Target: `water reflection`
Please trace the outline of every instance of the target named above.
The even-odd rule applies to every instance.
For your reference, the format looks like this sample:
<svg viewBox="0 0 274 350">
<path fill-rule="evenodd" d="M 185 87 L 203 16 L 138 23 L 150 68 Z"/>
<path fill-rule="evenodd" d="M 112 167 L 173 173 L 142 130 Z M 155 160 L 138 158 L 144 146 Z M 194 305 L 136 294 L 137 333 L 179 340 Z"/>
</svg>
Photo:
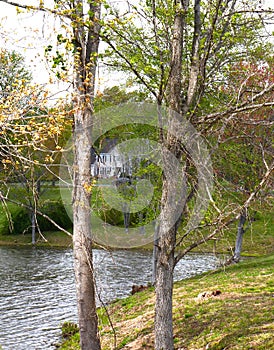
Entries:
<svg viewBox="0 0 274 350">
<path fill-rule="evenodd" d="M 77 321 L 75 291 L 73 271 L 73 258 L 71 249 L 52 249 L 0 247 L 0 344 L 3 350 L 15 350 L 54 349 L 54 343 L 58 342 L 60 335 L 59 325 L 66 320 Z M 151 253 L 142 251 L 117 251 L 110 253 L 100 250 L 94 250 L 94 263 L 96 271 L 97 289 L 101 299 L 105 302 L 128 295 L 133 284 L 147 284 L 151 279 Z M 214 268 L 218 260 L 212 255 L 196 255 L 190 255 L 180 262 L 175 271 L 175 279 L 181 279 Z"/>
</svg>

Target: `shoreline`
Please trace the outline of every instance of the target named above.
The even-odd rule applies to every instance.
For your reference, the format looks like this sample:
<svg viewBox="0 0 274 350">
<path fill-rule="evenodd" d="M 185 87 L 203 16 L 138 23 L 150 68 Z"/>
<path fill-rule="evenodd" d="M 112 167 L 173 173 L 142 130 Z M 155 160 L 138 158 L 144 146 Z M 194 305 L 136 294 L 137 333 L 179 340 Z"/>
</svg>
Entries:
<svg viewBox="0 0 274 350">
<path fill-rule="evenodd" d="M 47 241 L 42 241 L 40 237 L 35 244 L 32 244 L 30 234 L 22 235 L 0 235 L 0 247 L 13 247 L 20 248 L 29 247 L 44 248 L 69 249 L 67 248 L 73 249 L 73 243 L 71 237 L 67 235 L 61 231 L 51 231 L 43 233 L 43 234 Z M 186 255 L 194 253 L 203 254 L 230 255 L 231 250 L 227 249 L 219 249 L 221 250 L 210 249 L 208 246 L 202 245 L 194 249 Z M 123 248 L 103 247 L 95 244 L 92 249 L 105 249 L 109 251 L 123 250 L 138 251 L 147 251 L 151 252 L 153 249 L 153 243 L 143 246 L 128 248 Z M 244 258 L 249 258 L 258 257 L 266 255 L 273 253 L 271 252 L 258 252 L 256 253 L 247 251 L 243 251 L 241 255 Z"/>
</svg>

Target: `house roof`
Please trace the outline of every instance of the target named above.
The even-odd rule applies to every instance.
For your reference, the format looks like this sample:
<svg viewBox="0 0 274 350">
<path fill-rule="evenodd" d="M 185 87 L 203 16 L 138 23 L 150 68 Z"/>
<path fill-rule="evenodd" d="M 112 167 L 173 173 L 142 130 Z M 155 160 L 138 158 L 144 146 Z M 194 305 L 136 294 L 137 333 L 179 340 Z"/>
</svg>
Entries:
<svg viewBox="0 0 274 350">
<path fill-rule="evenodd" d="M 98 147 L 92 146 L 91 151 L 91 163 L 93 164 L 96 160 L 96 155 L 100 155 L 102 153 L 110 153 L 110 152 L 118 143 L 118 139 L 116 138 L 110 139 L 112 138 L 106 138 L 102 141 L 101 146 L 102 147 Z"/>
</svg>

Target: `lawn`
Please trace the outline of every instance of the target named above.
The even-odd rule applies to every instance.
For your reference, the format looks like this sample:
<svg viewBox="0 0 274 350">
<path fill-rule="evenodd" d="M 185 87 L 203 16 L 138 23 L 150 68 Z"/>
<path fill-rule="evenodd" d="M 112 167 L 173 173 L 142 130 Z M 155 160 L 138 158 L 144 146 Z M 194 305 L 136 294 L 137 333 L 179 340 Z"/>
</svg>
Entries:
<svg viewBox="0 0 274 350">
<path fill-rule="evenodd" d="M 239 264 L 231 266 L 175 283 L 174 288 L 174 305 L 173 309 L 174 325 L 174 341 L 176 349 L 209 349 L 220 350 L 225 349 L 244 350 L 248 349 L 265 350 L 274 349 L 273 335 L 274 329 L 274 282 L 273 277 L 274 255 L 248 259 Z M 118 301 L 107 307 L 116 335 L 116 349 L 154 349 L 153 343 L 154 291 L 150 289 Z M 100 333 L 103 350 L 114 349 L 114 333 L 104 309 L 99 309 L 100 327 Z M 79 335 L 77 331 L 73 336 L 64 342 L 60 350 L 79 350 Z M 201 293 L 207 291 L 211 292 L 217 290 L 221 291 L 220 295 L 201 298 L 197 297 Z"/>
</svg>

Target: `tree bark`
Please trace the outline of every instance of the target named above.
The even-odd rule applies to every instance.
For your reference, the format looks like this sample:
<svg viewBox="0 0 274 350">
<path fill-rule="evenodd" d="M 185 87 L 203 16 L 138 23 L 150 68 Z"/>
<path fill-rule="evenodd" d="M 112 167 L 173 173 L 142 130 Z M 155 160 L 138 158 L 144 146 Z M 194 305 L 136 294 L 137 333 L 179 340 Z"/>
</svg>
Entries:
<svg viewBox="0 0 274 350">
<path fill-rule="evenodd" d="M 170 227 L 170 223 L 174 221 L 174 215 L 176 211 L 174 207 L 174 203 L 168 194 L 176 193 L 176 185 L 174 177 L 171 176 L 165 177 L 162 188 L 161 209 L 161 214 L 166 213 L 160 217 L 159 235 L 157 245 L 155 245 L 155 256 L 157 257 L 156 266 L 156 277 L 155 290 L 156 294 L 155 317 L 155 350 L 174 350 L 173 331 L 172 308 L 173 280 L 173 272 L 175 264 L 175 252 L 177 225 Z M 184 23 L 184 16 L 188 6 L 188 1 L 177 2 L 177 11 L 174 20 L 172 47 L 171 68 L 169 80 L 168 103 L 170 110 L 179 114 L 181 111 L 181 92 L 182 70 L 183 31 Z M 172 117 L 166 139 L 162 139 L 163 146 L 173 153 L 176 158 L 180 160 L 181 154 L 181 148 L 173 133 L 174 129 Z M 170 173 L 169 166 L 169 156 L 163 153 L 163 168 Z"/>
<path fill-rule="evenodd" d="M 240 215 L 238 226 L 236 241 L 235 245 L 235 249 L 233 259 L 234 262 L 238 263 L 240 260 L 241 253 L 242 249 L 242 245 L 243 237 L 245 231 L 244 229 L 244 225 L 246 221 L 246 210 L 244 210 Z"/>
<path fill-rule="evenodd" d="M 80 132 L 75 131 L 75 143 L 78 147 L 75 147 L 74 176 L 74 189 L 73 212 L 74 224 L 73 239 L 75 271 L 79 323 L 81 350 L 97 350 L 101 349 L 98 333 L 98 321 L 96 311 L 95 288 L 92 254 L 92 241 L 91 230 L 90 207 L 90 193 L 87 189 L 90 183 L 90 149 L 88 133 L 89 129 L 85 128 Z"/>
<path fill-rule="evenodd" d="M 154 234 L 153 248 L 152 267 L 152 278 L 151 282 L 154 287 L 156 284 L 156 279 L 157 263 L 158 259 L 159 235 L 159 226 L 157 222 L 155 223 Z"/>
<path fill-rule="evenodd" d="M 174 350 L 173 333 L 172 305 L 173 283 L 174 256 L 174 252 L 171 247 L 174 247 L 175 233 L 173 227 L 163 238 L 163 228 L 160 228 L 160 235 L 156 266 L 156 285 L 155 290 L 156 294 L 155 315 L 155 350 Z"/>
<path fill-rule="evenodd" d="M 74 165 L 73 169 L 74 173 L 73 183 L 74 187 L 73 198 L 73 241 L 78 312 L 80 336 L 80 344 L 82 350 L 100 350 L 101 348 L 98 330 L 98 319 L 96 311 L 95 286 L 92 252 L 91 211 L 90 203 L 91 199 L 91 129 L 94 122 L 93 117 L 93 106 L 96 66 L 96 59 L 98 52 L 100 24 L 99 26 L 100 12 L 100 1 L 89 2 L 89 21 L 87 25 L 81 20 L 84 18 L 83 0 L 76 0 L 74 9 L 75 13 L 73 28 L 75 50 L 74 61 L 74 88 L 75 92 L 74 101 Z"/>
<path fill-rule="evenodd" d="M 32 208 L 31 215 L 31 230 L 32 242 L 33 246 L 36 242 L 36 234 L 35 236 L 36 228 L 36 219 L 35 210 L 36 209 Z"/>
</svg>

